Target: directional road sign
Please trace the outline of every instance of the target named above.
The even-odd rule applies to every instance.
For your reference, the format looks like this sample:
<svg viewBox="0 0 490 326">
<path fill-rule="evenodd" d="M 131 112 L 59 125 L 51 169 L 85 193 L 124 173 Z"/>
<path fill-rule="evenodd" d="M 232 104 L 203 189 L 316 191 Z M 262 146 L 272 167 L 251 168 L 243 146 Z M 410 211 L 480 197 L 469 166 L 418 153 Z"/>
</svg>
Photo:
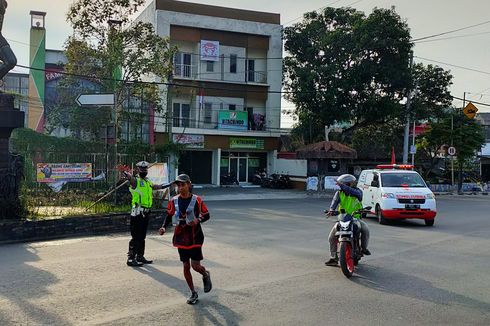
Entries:
<svg viewBox="0 0 490 326">
<path fill-rule="evenodd" d="M 76 101 L 79 106 L 105 106 L 114 105 L 115 101 L 114 96 L 114 94 L 82 94 L 77 97 Z"/>
<path fill-rule="evenodd" d="M 469 104 L 465 107 L 463 111 L 466 116 L 470 119 L 473 119 L 478 111 L 477 107 L 472 103 L 470 101 Z"/>
</svg>

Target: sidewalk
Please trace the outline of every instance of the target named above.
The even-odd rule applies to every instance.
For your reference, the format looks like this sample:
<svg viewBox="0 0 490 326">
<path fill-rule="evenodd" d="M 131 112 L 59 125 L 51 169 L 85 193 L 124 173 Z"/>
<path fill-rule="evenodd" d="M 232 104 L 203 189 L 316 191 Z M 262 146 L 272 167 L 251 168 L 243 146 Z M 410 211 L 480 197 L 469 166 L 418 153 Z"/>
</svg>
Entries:
<svg viewBox="0 0 490 326">
<path fill-rule="evenodd" d="M 291 199 L 303 199 L 309 197 L 305 191 L 293 189 L 274 189 L 255 187 L 257 188 L 246 187 L 248 188 L 236 187 L 228 187 L 202 188 L 196 187 L 193 192 L 202 197 L 206 201 L 221 201 L 244 200 L 268 200 Z"/>
</svg>

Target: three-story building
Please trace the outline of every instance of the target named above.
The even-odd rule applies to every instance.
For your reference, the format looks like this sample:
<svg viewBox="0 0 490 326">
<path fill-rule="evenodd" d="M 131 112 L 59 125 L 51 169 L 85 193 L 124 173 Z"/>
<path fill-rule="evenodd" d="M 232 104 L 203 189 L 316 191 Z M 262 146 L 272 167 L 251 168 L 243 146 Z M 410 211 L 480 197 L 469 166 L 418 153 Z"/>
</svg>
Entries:
<svg viewBox="0 0 490 326">
<path fill-rule="evenodd" d="M 240 183 L 250 182 L 255 171 L 265 169 L 272 170 L 280 132 L 282 73 L 282 28 L 279 14 L 268 13 L 168 0 L 154 0 L 137 19 L 153 23 L 158 34 L 163 37 L 169 37 L 171 44 L 179 49 L 174 58 L 174 70 L 170 87 L 163 86 L 169 93 L 165 100 L 167 113 L 155 119 L 156 142 L 161 143 L 168 142 L 171 136 L 174 142 L 186 144 L 186 149 L 179 159 L 178 167 L 179 173 L 189 173 L 195 183 L 220 185 L 220 176 L 227 174 L 234 175 Z"/>
</svg>

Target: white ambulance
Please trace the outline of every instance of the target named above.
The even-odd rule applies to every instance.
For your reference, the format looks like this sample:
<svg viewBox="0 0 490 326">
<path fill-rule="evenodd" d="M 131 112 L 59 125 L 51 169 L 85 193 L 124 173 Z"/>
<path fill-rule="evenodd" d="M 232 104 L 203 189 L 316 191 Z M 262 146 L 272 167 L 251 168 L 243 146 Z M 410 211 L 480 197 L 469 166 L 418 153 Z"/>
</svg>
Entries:
<svg viewBox="0 0 490 326">
<path fill-rule="evenodd" d="M 380 224 L 386 224 L 387 220 L 402 219 L 424 219 L 426 226 L 433 226 L 437 212 L 435 196 L 423 179 L 417 172 L 413 171 L 413 165 L 378 165 L 376 169 L 362 171 L 359 178 L 358 187 L 363 191 L 363 207 L 372 206 L 372 214 L 376 215 Z"/>
</svg>

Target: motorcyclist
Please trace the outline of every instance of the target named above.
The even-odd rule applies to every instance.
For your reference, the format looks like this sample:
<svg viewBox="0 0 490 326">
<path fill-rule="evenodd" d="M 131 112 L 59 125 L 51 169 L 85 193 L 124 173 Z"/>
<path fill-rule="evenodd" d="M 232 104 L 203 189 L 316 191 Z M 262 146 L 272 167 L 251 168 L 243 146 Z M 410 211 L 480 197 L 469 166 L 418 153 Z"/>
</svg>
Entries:
<svg viewBox="0 0 490 326">
<path fill-rule="evenodd" d="M 336 192 L 330 206 L 327 216 L 332 216 L 334 212 L 341 209 L 345 210 L 346 214 L 352 214 L 362 208 L 362 191 L 356 187 L 356 183 L 357 179 L 353 175 L 347 174 L 342 175 L 336 180 L 337 184 L 340 188 L 340 190 Z M 329 235 L 330 252 L 331 254 L 330 259 L 324 263 L 328 266 L 338 266 L 337 243 L 338 243 L 336 234 L 337 228 L 337 222 L 332 228 Z M 360 213 L 354 214 L 354 218 L 359 222 L 361 229 L 361 250 L 364 255 L 371 255 L 370 251 L 367 248 L 369 241 L 369 229 L 367 224 L 361 220 Z"/>
</svg>

